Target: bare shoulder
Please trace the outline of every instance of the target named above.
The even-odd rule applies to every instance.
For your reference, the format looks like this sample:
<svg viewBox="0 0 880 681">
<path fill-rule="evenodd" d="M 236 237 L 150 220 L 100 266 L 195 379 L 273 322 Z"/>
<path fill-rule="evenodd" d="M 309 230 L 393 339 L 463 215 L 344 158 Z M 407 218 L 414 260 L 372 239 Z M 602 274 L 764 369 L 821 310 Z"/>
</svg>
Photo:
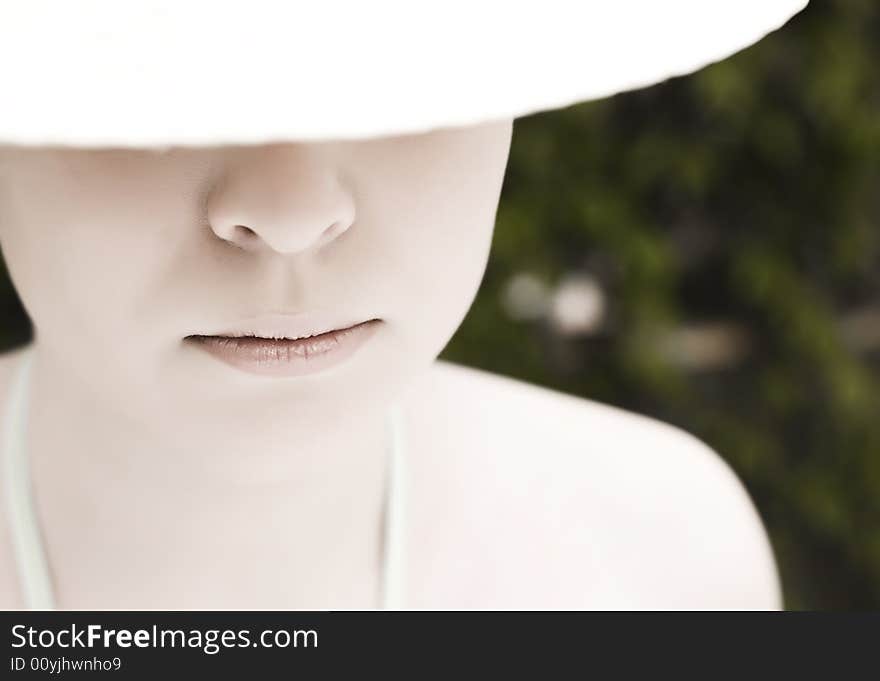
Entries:
<svg viewBox="0 0 880 681">
<path fill-rule="evenodd" d="M 517 594 L 513 607 L 713 609 L 776 609 L 781 607 L 778 578 L 770 544 L 756 509 L 739 479 L 718 453 L 696 437 L 671 424 L 608 405 L 483 371 L 440 361 L 425 380 L 434 416 L 418 429 L 427 428 L 430 440 L 443 442 L 443 457 L 419 457 L 418 469 L 433 480 L 446 480 L 446 493 L 462 501 L 462 516 L 452 531 L 471 535 L 473 552 L 483 550 L 495 573 L 482 587 L 497 596 L 494 607 L 510 607 L 509 598 Z M 433 514 L 441 510 L 445 501 L 436 498 Z M 455 512 L 446 507 L 446 518 L 455 518 Z"/>
<path fill-rule="evenodd" d="M 20 609 L 24 607 L 18 588 L 18 578 L 12 558 L 12 546 L 9 528 L 9 521 L 5 491 L 6 482 L 4 467 L 0 465 L 0 610 Z M 5 420 L 8 398 L 8 392 L 14 370 L 18 365 L 25 348 L 18 348 L 14 350 L 0 353 L 0 447 L 3 442 L 2 436 L 5 432 Z"/>
</svg>

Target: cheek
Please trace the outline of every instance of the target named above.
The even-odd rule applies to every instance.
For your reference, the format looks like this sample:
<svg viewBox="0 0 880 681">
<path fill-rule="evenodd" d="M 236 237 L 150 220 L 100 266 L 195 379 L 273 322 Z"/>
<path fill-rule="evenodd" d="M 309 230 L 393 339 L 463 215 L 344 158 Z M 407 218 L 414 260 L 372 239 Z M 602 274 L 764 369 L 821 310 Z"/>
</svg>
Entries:
<svg viewBox="0 0 880 681">
<path fill-rule="evenodd" d="M 490 250 L 503 170 L 490 163 L 480 168 L 459 157 L 427 160 L 421 169 L 413 166 L 408 173 L 396 173 L 392 176 L 372 175 L 374 184 L 368 196 L 381 197 L 371 204 L 370 224 L 379 224 L 393 242 L 385 259 L 390 269 L 386 280 L 396 282 L 396 290 L 388 292 L 392 299 L 400 300 L 401 327 L 409 336 L 408 342 L 429 348 L 433 357 L 440 353 L 462 322 L 472 303 L 483 277 Z"/>
<path fill-rule="evenodd" d="M 421 306 L 426 316 L 443 320 L 453 333 L 463 319 L 475 296 L 484 274 L 492 240 L 494 217 L 480 201 L 466 201 L 459 195 L 455 201 L 449 201 L 447 197 L 440 197 L 408 236 L 409 248 L 412 258 L 410 264 L 410 293 L 419 297 L 411 302 Z"/>
<path fill-rule="evenodd" d="M 145 216 L 157 216 L 131 200 L 124 207 L 115 204 L 108 190 L 103 203 L 93 202 L 85 195 L 49 201 L 20 201 L 4 230 L 4 251 L 12 279 L 42 341 L 50 345 L 61 342 L 93 347 L 125 334 L 133 344 L 143 337 L 138 320 L 144 309 L 143 301 L 168 256 L 168 246 L 161 231 L 143 223 Z"/>
<path fill-rule="evenodd" d="M 156 303 L 157 294 L 179 286 L 178 254 L 187 251 L 187 240 L 198 238 L 199 232 L 191 227 L 199 222 L 196 179 L 204 174 L 203 167 L 181 163 L 180 167 L 130 162 L 128 154 L 26 154 L 14 158 L 13 172 L 2 173 L 0 209 L 3 246 L 10 274 L 43 344 L 75 344 L 84 354 L 127 354 L 118 348 L 122 337 L 129 348 L 148 344 L 168 312 L 165 299 Z"/>
<path fill-rule="evenodd" d="M 134 332 L 131 322 L 136 315 L 148 272 L 156 266 L 154 261 L 156 249 L 117 226 L 94 222 L 88 225 L 58 222 L 48 225 L 30 222 L 27 229 L 29 233 L 19 240 L 14 253 L 9 253 L 10 267 L 14 269 L 14 281 L 24 304 L 41 338 L 53 345 L 56 338 L 64 337 L 67 343 L 80 339 L 92 343 L 112 333 Z"/>
</svg>

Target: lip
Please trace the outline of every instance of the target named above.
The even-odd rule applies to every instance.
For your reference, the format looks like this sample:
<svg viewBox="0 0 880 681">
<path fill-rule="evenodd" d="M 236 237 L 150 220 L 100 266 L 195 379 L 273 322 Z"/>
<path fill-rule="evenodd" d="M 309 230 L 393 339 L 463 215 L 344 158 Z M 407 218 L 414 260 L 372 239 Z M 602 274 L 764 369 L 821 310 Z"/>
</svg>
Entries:
<svg viewBox="0 0 880 681">
<path fill-rule="evenodd" d="M 347 316 L 324 311 L 315 311 L 306 313 L 292 314 L 274 313 L 248 317 L 228 326 L 203 332 L 199 335 L 232 337 L 255 336 L 279 339 L 295 339 L 318 335 L 328 332 L 352 327 L 364 321 L 364 317 Z"/>
<path fill-rule="evenodd" d="M 211 334 L 195 334 L 184 337 L 185 342 L 202 350 L 230 366 L 248 373 L 265 376 L 300 376 L 319 372 L 341 363 L 356 352 L 378 329 L 383 322 L 379 318 L 333 327 L 325 320 L 315 315 L 286 316 L 273 315 L 254 318 L 250 322 Z"/>
</svg>

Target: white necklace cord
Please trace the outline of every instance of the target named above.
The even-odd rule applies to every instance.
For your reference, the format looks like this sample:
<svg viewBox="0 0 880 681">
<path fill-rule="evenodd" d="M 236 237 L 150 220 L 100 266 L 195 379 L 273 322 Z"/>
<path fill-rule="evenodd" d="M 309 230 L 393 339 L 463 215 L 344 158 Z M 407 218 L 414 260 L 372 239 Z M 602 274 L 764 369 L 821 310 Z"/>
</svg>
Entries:
<svg viewBox="0 0 880 681">
<path fill-rule="evenodd" d="M 402 610 L 404 580 L 404 558 L 403 553 L 404 539 L 405 497 L 404 458 L 403 453 L 405 449 L 403 419 L 399 405 L 395 404 L 390 407 L 389 418 L 389 447 L 384 516 L 382 576 L 382 610 Z"/>
<path fill-rule="evenodd" d="M 51 576 L 35 507 L 28 463 L 25 456 L 24 437 L 26 431 L 29 382 L 33 353 L 30 348 L 25 351 L 12 383 L 4 424 L 3 453 L 5 492 L 12 545 L 26 610 L 54 610 L 55 604 Z M 390 407 L 388 422 L 389 444 L 385 500 L 383 516 L 383 557 L 381 579 L 381 608 L 385 610 L 401 610 L 403 587 L 403 537 L 404 501 L 403 421 L 399 406 L 395 404 Z"/>
<path fill-rule="evenodd" d="M 51 579 L 33 499 L 29 468 L 23 454 L 27 416 L 26 408 L 29 391 L 29 377 L 32 360 L 32 351 L 26 350 L 13 382 L 4 426 L 5 492 L 10 522 L 11 538 L 24 601 L 26 609 L 50 610 L 55 608 Z"/>
</svg>

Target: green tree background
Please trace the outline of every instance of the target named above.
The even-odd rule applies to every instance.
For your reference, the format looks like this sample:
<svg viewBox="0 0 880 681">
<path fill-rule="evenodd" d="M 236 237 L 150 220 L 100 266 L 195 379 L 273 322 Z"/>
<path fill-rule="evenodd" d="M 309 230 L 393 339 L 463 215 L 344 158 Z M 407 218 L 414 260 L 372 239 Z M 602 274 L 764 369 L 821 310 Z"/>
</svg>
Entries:
<svg viewBox="0 0 880 681">
<path fill-rule="evenodd" d="M 783 29 L 737 55 L 694 74 L 633 93 L 517 119 L 489 266 L 470 314 L 441 357 L 647 414 L 683 427 L 714 447 L 742 478 L 766 523 L 781 570 L 787 609 L 864 609 L 880 607 L 880 187 L 880 9 L 874 0 L 814 0 Z M 30 323 L 7 277 L 1 288 L 2 344 L 8 348 L 30 339 Z"/>
</svg>

